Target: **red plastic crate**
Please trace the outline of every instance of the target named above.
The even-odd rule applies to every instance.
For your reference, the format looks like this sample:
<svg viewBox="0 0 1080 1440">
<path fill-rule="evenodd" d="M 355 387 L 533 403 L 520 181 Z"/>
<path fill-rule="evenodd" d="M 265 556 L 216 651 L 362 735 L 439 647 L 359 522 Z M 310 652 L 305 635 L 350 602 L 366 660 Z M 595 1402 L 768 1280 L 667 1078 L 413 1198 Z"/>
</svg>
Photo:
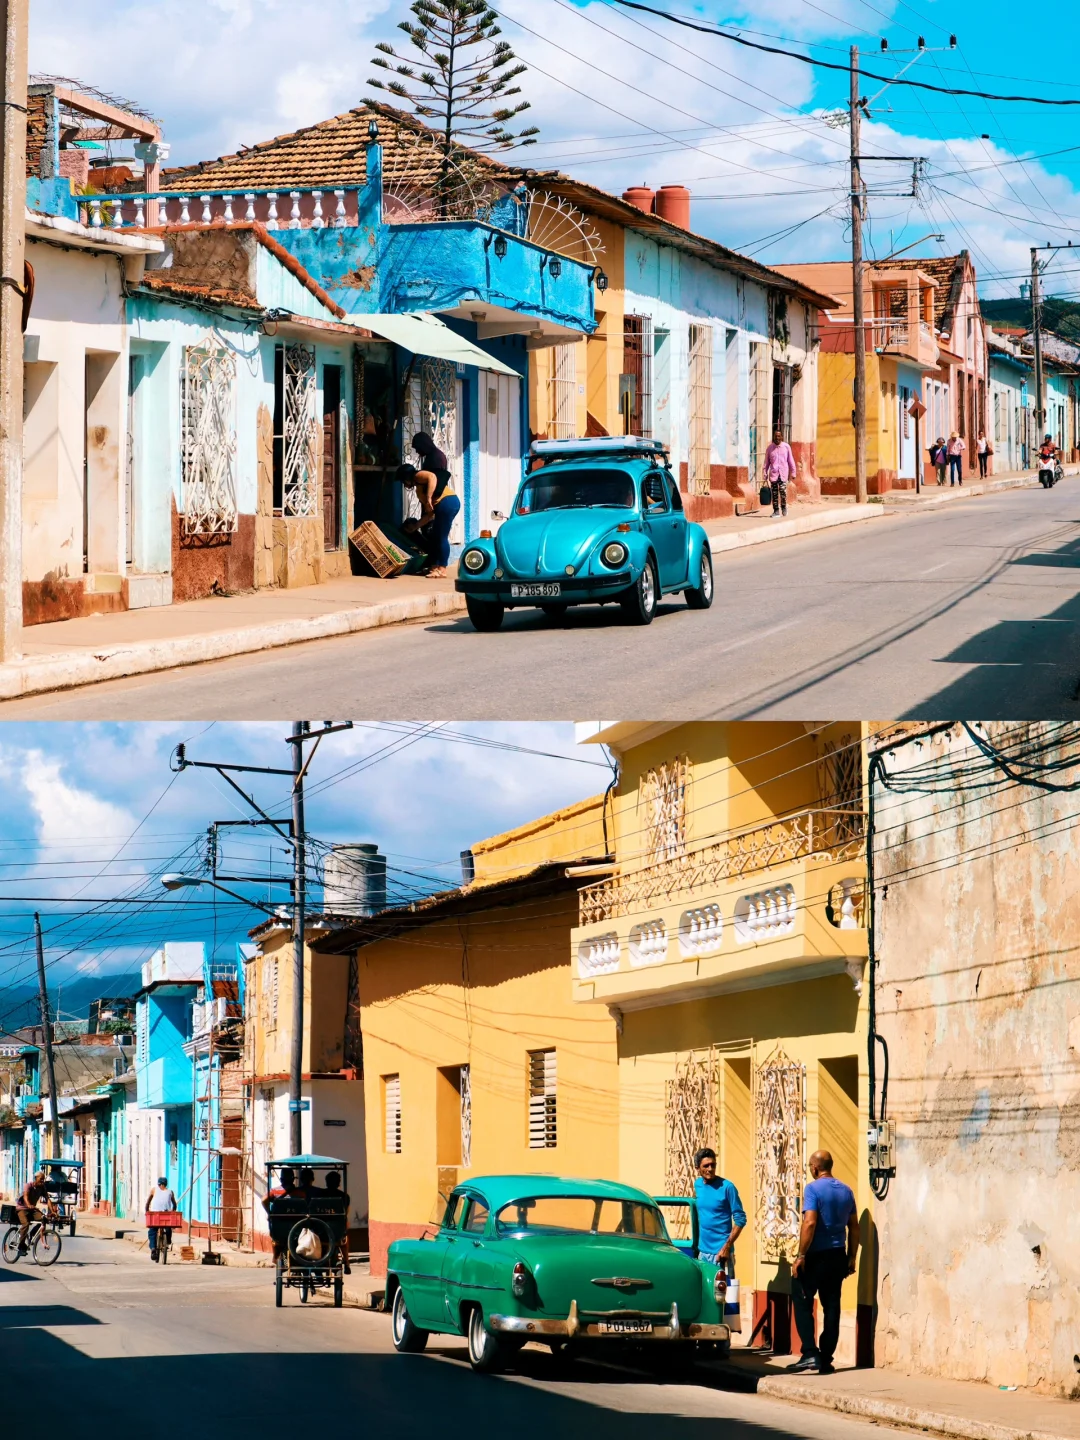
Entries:
<svg viewBox="0 0 1080 1440">
<path fill-rule="evenodd" d="M 145 1216 L 145 1222 L 148 1228 L 182 1228 L 185 1222 L 181 1213 L 177 1211 L 163 1211 L 161 1212 L 147 1212 Z"/>
</svg>

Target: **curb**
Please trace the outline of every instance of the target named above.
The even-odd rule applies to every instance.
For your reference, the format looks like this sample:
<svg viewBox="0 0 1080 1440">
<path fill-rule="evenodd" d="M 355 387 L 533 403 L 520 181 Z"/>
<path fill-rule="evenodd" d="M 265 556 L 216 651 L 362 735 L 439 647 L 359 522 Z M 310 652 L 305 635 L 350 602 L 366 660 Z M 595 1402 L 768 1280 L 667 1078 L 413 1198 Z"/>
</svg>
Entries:
<svg viewBox="0 0 1080 1440">
<path fill-rule="evenodd" d="M 726 1378 L 739 1379 L 745 1388 L 755 1393 L 795 1404 L 806 1405 L 898 1426 L 966 1440 L 1064 1440 L 1060 1434 L 973 1420 L 898 1402 L 825 1389 L 799 1380 L 749 1374 L 739 1366 L 729 1364 L 719 1367 Z"/>
<path fill-rule="evenodd" d="M 942 494 L 925 498 L 928 488 L 937 489 L 936 485 L 928 487 L 924 484 L 922 492 L 918 496 L 913 492 L 896 492 L 892 498 L 885 497 L 883 505 L 894 513 L 911 511 L 917 513 L 924 509 L 935 508 L 964 499 L 969 499 L 1020 488 L 1039 488 L 1038 475 L 1024 474 L 986 483 L 978 481 L 958 487 L 945 487 Z M 1066 478 L 1074 477 L 1079 473 L 1076 467 L 1068 466 L 1064 468 Z M 899 498 L 910 494 L 911 500 Z"/>
<path fill-rule="evenodd" d="M 0 701 L 181 667 L 416 620 L 464 612 L 464 597 L 453 592 L 437 592 L 338 612 L 322 616 L 286 620 L 221 632 L 158 641 L 136 642 L 93 653 L 77 652 L 18 660 L 0 666 Z"/>
<path fill-rule="evenodd" d="M 760 529 L 730 532 L 709 537 L 711 551 L 714 555 L 835 527 L 883 517 L 885 513 L 884 505 L 875 503 L 863 505 L 854 504 L 819 515 L 790 520 L 783 520 L 775 524 L 763 523 Z"/>
</svg>

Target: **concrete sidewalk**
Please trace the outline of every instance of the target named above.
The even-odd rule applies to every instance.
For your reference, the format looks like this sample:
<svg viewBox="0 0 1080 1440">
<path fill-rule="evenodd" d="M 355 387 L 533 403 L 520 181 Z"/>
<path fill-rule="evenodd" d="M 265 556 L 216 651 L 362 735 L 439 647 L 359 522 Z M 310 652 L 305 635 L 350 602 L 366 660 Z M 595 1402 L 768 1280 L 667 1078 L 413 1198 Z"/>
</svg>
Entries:
<svg viewBox="0 0 1080 1440">
<path fill-rule="evenodd" d="M 814 1406 L 884 1423 L 967 1440 L 1080 1440 L 1080 1406 L 1072 1400 L 984 1384 L 909 1375 L 886 1369 L 840 1370 L 829 1376 L 788 1374 L 786 1368 L 796 1357 L 772 1358 L 737 1349 L 721 1368 L 726 1379 L 749 1391 L 796 1404 Z"/>
</svg>

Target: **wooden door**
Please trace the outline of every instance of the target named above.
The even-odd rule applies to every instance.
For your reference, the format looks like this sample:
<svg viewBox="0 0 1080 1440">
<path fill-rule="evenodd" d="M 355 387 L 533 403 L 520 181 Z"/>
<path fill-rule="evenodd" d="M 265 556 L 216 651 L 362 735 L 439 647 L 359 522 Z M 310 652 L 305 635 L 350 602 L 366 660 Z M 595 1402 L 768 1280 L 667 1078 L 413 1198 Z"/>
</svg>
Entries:
<svg viewBox="0 0 1080 1440">
<path fill-rule="evenodd" d="M 322 480 L 322 495 L 324 530 L 324 549 L 330 552 L 339 548 L 340 513 L 340 409 L 336 406 L 323 415 Z"/>
<path fill-rule="evenodd" d="M 482 371 L 479 379 L 481 419 L 480 493 L 479 528 L 495 532 L 510 512 L 522 474 L 520 393 L 520 378 Z"/>
</svg>

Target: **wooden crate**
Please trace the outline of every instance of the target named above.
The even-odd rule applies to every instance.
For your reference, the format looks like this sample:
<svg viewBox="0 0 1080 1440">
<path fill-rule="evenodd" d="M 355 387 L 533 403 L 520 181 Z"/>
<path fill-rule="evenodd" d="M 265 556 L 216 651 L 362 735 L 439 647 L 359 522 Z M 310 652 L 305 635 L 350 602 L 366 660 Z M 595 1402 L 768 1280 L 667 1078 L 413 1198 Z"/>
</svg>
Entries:
<svg viewBox="0 0 1080 1440">
<path fill-rule="evenodd" d="M 349 539 L 356 547 L 366 562 L 380 578 L 389 578 L 399 574 L 407 565 L 412 557 L 388 539 L 373 521 L 366 521 L 349 535 Z"/>
</svg>

